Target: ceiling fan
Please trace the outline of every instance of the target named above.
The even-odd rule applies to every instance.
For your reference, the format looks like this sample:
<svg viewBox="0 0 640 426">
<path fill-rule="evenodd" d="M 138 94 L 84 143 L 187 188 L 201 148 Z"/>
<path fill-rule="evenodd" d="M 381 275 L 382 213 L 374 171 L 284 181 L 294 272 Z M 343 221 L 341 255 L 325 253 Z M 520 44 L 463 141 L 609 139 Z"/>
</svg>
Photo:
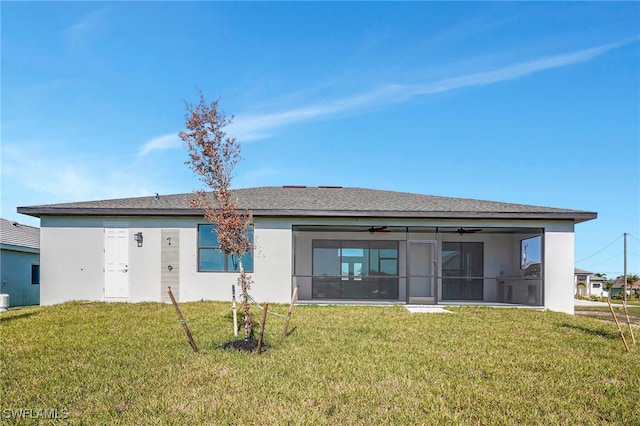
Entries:
<svg viewBox="0 0 640 426">
<path fill-rule="evenodd" d="M 472 229 L 466 229 L 461 227 L 456 231 L 459 235 L 468 234 L 466 233 L 472 234 L 478 232 L 483 230 L 481 229 L 476 229 L 478 228 Z"/>
<path fill-rule="evenodd" d="M 365 231 L 367 231 L 372 234 L 376 233 L 377 232 L 390 232 L 387 228 L 387 226 L 381 226 L 375 227 L 377 226 L 372 226 Z"/>
</svg>

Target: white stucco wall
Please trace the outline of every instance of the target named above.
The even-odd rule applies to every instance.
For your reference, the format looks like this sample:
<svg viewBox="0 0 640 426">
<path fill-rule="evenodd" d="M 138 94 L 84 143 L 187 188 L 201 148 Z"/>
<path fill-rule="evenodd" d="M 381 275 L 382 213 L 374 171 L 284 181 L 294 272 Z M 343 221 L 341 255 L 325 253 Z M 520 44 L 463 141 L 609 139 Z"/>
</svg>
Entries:
<svg viewBox="0 0 640 426">
<path fill-rule="evenodd" d="M 161 265 L 162 229 L 177 229 L 180 237 L 180 262 L 173 291 L 179 301 L 215 300 L 231 300 L 231 285 L 236 283 L 238 273 L 197 272 L 197 225 L 205 222 L 192 218 L 108 218 L 42 217 L 41 222 L 41 304 L 48 305 L 74 300 L 139 302 L 144 301 L 161 301 L 161 272 L 167 265 Z M 291 296 L 291 227 L 289 223 L 275 220 L 256 220 L 254 234 L 256 245 L 254 265 L 252 296 L 259 302 L 270 302 L 289 303 Z M 104 226 L 117 226 L 126 227 L 128 235 L 128 262 L 129 298 L 104 298 L 105 277 L 104 268 Z M 140 231 L 143 236 L 143 245 L 139 248 L 133 236 Z"/>
<path fill-rule="evenodd" d="M 544 297 L 546 309 L 573 314 L 574 310 L 574 227 L 572 223 L 557 223 L 548 225 L 545 230 L 544 259 L 545 293 Z"/>
<path fill-rule="evenodd" d="M 252 293 L 256 300 L 286 303 L 290 302 L 292 293 L 292 234 L 291 225 L 288 221 L 270 220 L 257 220 L 254 228 L 255 244 L 254 262 L 256 271 Z"/>
<path fill-rule="evenodd" d="M 40 244 L 41 248 L 41 272 L 40 299 L 41 305 L 50 305 L 72 300 L 102 300 L 104 279 L 103 266 L 103 247 L 104 233 L 103 228 L 94 227 L 80 228 L 71 226 L 53 227 L 45 227 L 42 220 Z"/>
</svg>

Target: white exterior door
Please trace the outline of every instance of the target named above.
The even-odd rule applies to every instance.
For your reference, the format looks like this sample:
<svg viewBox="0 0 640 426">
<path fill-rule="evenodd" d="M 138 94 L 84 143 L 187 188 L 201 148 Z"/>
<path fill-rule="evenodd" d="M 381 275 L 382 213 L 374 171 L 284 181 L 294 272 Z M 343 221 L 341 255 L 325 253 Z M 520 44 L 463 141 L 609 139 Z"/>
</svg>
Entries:
<svg viewBox="0 0 640 426">
<path fill-rule="evenodd" d="M 435 293 L 436 272 L 435 249 L 435 242 L 431 241 L 408 241 L 408 303 L 427 304 L 435 304 L 436 300 Z"/>
<path fill-rule="evenodd" d="M 128 228 L 105 228 L 105 243 L 104 247 L 105 271 L 105 277 L 104 298 L 129 298 L 128 263 Z"/>
</svg>

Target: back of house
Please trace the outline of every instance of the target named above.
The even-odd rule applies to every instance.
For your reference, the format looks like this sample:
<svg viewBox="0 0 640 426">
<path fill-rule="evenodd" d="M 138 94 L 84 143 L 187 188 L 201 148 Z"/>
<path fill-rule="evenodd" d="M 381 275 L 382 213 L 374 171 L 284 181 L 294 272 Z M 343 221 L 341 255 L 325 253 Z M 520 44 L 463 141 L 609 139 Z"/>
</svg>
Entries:
<svg viewBox="0 0 640 426">
<path fill-rule="evenodd" d="M 359 188 L 286 186 L 237 189 L 232 192 L 241 208 L 253 211 L 253 225 L 249 231 L 254 250 L 244 255 L 243 266 L 254 276 L 253 297 L 259 301 L 288 303 L 297 286 L 299 303 L 377 303 L 521 305 L 573 313 L 574 283 L 574 225 L 597 217 L 595 212 Z M 128 301 L 166 301 L 166 291 L 169 286 L 180 301 L 229 300 L 238 274 L 238 258 L 220 250 L 214 225 L 205 222 L 202 211 L 191 207 L 192 194 L 168 195 L 24 207 L 17 211 L 41 218 L 42 280 L 41 303 L 52 304 L 75 300 Z"/>
</svg>

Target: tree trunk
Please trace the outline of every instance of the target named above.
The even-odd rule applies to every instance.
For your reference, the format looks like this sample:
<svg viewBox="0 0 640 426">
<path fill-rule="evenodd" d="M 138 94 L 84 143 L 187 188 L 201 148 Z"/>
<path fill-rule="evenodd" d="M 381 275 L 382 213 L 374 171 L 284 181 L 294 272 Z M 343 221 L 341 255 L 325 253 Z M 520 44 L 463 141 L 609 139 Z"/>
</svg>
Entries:
<svg viewBox="0 0 640 426">
<path fill-rule="evenodd" d="M 248 290 L 248 282 L 246 274 L 243 265 L 242 260 L 240 255 L 236 254 L 238 257 L 238 261 L 240 273 L 238 280 L 241 289 L 242 295 L 242 307 L 244 315 L 244 322 L 245 340 L 249 340 L 252 336 L 253 332 L 253 326 L 250 314 L 250 306 Z"/>
</svg>

